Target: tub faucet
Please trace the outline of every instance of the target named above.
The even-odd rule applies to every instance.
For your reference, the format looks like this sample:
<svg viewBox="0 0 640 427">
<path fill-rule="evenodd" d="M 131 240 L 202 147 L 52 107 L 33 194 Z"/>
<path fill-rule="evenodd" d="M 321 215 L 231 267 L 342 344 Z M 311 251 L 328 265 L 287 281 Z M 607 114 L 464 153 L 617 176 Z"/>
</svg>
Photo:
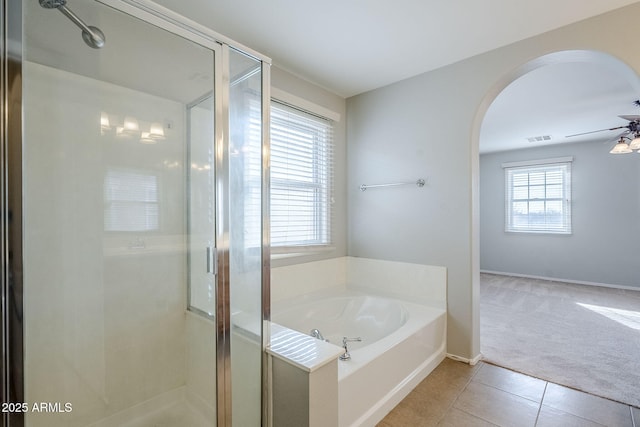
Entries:
<svg viewBox="0 0 640 427">
<path fill-rule="evenodd" d="M 324 338 L 321 332 L 317 329 L 312 329 L 310 332 L 310 336 L 323 341 L 328 342 L 329 342 L 329 340 Z"/>
<path fill-rule="evenodd" d="M 363 338 L 359 337 L 353 338 L 343 337 L 343 340 L 342 345 L 345 351 L 340 357 L 339 355 L 339 359 L 343 361 L 351 360 L 351 356 L 348 350 L 347 343 L 350 342 L 361 342 Z"/>
</svg>

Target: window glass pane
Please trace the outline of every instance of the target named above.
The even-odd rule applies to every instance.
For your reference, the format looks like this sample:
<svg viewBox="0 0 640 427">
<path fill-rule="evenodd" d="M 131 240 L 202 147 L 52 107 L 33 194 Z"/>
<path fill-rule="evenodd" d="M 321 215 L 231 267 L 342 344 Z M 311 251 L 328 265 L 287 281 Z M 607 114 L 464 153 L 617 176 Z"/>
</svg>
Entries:
<svg viewBox="0 0 640 427">
<path fill-rule="evenodd" d="M 547 201 L 546 206 L 546 214 L 550 216 L 552 215 L 557 216 L 562 216 L 563 210 L 563 202 L 561 201 Z"/>
<path fill-rule="evenodd" d="M 537 186 L 533 186 L 529 187 L 529 198 L 532 199 L 544 199 L 545 197 L 545 186 L 543 185 L 535 185 Z"/>
<path fill-rule="evenodd" d="M 514 202 L 512 206 L 513 206 L 512 213 L 512 222 L 515 227 L 520 227 L 528 225 L 528 202 Z"/>
<path fill-rule="evenodd" d="M 563 196 L 563 189 L 562 185 L 548 185 L 546 188 L 546 199 L 562 198 Z"/>
<path fill-rule="evenodd" d="M 528 187 L 514 187 L 513 190 L 513 199 L 516 200 L 520 200 L 524 199 L 525 200 L 529 198 L 529 191 Z"/>
<path fill-rule="evenodd" d="M 561 184 L 563 179 L 563 172 L 559 170 L 555 171 L 551 171 L 547 172 L 546 182 L 548 185 L 551 184 Z"/>
<path fill-rule="evenodd" d="M 527 173 L 519 173 L 515 172 L 517 173 L 513 173 L 513 177 L 512 179 L 514 188 L 516 186 L 528 186 L 529 184 L 529 174 Z"/>
<path fill-rule="evenodd" d="M 538 172 L 534 172 L 529 174 L 529 185 L 544 185 L 545 183 L 545 173 L 542 171 Z"/>
<path fill-rule="evenodd" d="M 530 201 L 529 204 L 529 214 L 531 215 L 535 215 L 544 214 L 545 210 L 545 202 L 543 201 Z"/>
<path fill-rule="evenodd" d="M 513 210 L 514 214 L 521 215 L 528 215 L 528 202 L 514 202 L 513 205 Z"/>
</svg>

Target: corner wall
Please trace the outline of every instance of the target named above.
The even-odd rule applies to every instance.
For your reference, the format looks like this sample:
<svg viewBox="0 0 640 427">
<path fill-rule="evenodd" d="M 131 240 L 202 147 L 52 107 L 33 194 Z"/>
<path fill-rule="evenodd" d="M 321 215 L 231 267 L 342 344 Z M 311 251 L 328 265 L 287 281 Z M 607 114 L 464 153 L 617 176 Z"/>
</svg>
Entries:
<svg viewBox="0 0 640 427">
<path fill-rule="evenodd" d="M 625 42 L 634 39 L 634 27 L 640 17 L 640 2 L 630 6 L 574 24 L 351 98 L 347 100 L 348 140 L 349 255 L 354 256 L 446 266 L 448 270 L 448 353 L 471 359 L 480 353 L 478 285 L 479 280 L 478 177 L 478 148 L 479 130 L 486 110 L 497 94 L 517 77 L 525 73 L 535 58 L 558 51 L 582 49 L 604 52 L 619 58 L 636 70 L 640 70 L 640 59 L 633 44 Z M 424 189 L 400 188 L 361 193 L 357 187 L 363 183 L 390 182 L 429 177 L 429 184 Z"/>
</svg>

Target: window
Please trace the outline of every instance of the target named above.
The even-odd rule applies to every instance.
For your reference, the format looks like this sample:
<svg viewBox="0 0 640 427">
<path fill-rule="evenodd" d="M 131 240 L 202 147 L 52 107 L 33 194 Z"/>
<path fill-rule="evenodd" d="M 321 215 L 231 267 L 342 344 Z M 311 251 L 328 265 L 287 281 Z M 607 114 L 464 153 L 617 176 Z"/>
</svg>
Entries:
<svg viewBox="0 0 640 427">
<path fill-rule="evenodd" d="M 275 101 L 271 105 L 271 235 L 272 247 L 311 246 L 325 246 L 331 244 L 332 155 L 333 151 L 333 126 L 331 121 L 318 116 Z"/>
<path fill-rule="evenodd" d="M 505 231 L 512 232 L 571 234 L 571 157 L 565 158 L 544 160 L 533 162 L 520 162 L 503 164 L 505 171 L 505 216 L 506 220 Z"/>
</svg>

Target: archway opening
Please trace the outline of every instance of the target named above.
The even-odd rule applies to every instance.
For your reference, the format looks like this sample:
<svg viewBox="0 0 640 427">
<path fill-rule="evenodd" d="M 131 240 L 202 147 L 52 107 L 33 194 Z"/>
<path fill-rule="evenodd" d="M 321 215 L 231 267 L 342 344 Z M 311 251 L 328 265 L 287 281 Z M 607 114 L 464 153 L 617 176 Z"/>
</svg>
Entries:
<svg viewBox="0 0 640 427">
<path fill-rule="evenodd" d="M 637 280 L 633 271 L 634 238 L 627 225 L 614 222 L 621 213 L 639 215 L 638 190 L 640 155 L 612 156 L 609 151 L 630 120 L 619 115 L 640 115 L 640 108 L 633 103 L 640 96 L 638 75 L 620 60 L 604 53 L 589 51 L 563 51 L 544 56 L 525 64 L 498 81 L 486 96 L 474 123 L 473 154 L 473 218 L 474 302 L 480 351 L 489 361 L 512 369 L 603 396 L 602 380 L 620 385 L 606 389 L 605 397 L 638 406 L 640 390 L 625 380 L 624 368 L 634 356 L 630 345 L 632 329 L 603 315 L 603 312 L 640 319 L 637 302 L 611 297 L 621 292 L 610 288 L 632 288 Z M 521 186 L 516 191 L 527 191 L 517 199 L 506 197 L 514 190 L 505 178 L 505 167 L 534 165 L 552 159 L 569 159 L 572 180 L 569 203 L 570 232 L 558 233 L 537 229 L 528 232 L 508 231 L 505 225 L 513 214 L 513 204 L 519 202 L 533 222 L 553 210 L 545 207 L 555 187 L 552 183 Z M 628 197 L 627 191 L 617 191 L 616 182 L 628 182 L 635 197 Z M 620 363 L 620 369 L 612 368 L 612 359 Z M 549 176 L 528 174 L 527 179 Z"/>
</svg>

